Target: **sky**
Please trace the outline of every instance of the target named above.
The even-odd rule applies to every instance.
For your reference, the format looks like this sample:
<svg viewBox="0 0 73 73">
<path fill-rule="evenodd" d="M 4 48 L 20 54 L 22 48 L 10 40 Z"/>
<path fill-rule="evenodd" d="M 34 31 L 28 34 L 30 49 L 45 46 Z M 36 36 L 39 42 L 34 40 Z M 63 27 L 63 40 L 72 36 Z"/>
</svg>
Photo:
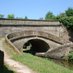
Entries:
<svg viewBox="0 0 73 73">
<path fill-rule="evenodd" d="M 38 19 L 43 17 L 44 19 L 46 14 L 48 14 L 46 13 L 50 11 L 51 12 L 55 15 L 57 15 L 63 12 L 69 8 L 69 7 L 73 8 L 73 0 L 0 0 L 0 14 L 3 14 L 5 17 L 9 14 L 14 14 L 15 16 L 16 17 L 25 18 L 26 15 L 29 19 Z"/>
</svg>

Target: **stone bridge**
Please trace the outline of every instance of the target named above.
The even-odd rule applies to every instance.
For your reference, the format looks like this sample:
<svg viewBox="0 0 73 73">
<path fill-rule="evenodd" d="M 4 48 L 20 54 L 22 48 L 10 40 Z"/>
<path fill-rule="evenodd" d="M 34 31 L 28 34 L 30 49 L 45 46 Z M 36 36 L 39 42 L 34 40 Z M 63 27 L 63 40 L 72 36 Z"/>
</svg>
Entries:
<svg viewBox="0 0 73 73">
<path fill-rule="evenodd" d="M 64 36 L 65 30 L 62 24 L 57 21 L 40 20 L 32 20 L 16 19 L 0 19 L 0 37 L 4 37 L 6 38 L 6 42 L 18 53 L 24 52 L 28 52 L 33 54 L 40 55 L 41 52 L 41 54 L 44 53 L 43 56 L 44 54 L 47 58 L 47 56 L 52 57 L 52 56 L 56 58 L 57 56 L 57 58 L 61 58 L 61 57 L 65 56 L 65 51 L 67 51 L 67 53 L 71 50 L 67 49 L 69 50 L 65 49 L 63 53 L 61 52 L 64 50 L 62 49 L 66 47 L 64 45 L 65 39 L 64 41 L 62 37 Z M 54 50 L 56 51 L 54 54 Z M 60 54 L 61 53 L 62 53 L 62 55 Z M 61 51 L 60 49 L 61 47 Z"/>
<path fill-rule="evenodd" d="M 58 38 L 58 37 L 48 33 L 40 31 L 22 31 L 20 32 L 15 32 L 7 35 L 8 40 L 9 40 L 19 49 L 17 50 L 21 50 L 26 42 L 31 41 L 29 40 L 34 40 L 34 43 L 37 44 L 37 46 L 34 47 L 37 47 L 39 45 L 42 46 L 45 46 L 45 48 L 44 49 L 54 48 L 64 43 L 59 39 L 61 38 Z M 47 48 L 47 46 L 44 45 L 46 44 L 47 45 L 48 43 L 49 47 L 50 48 Z M 31 45 L 31 42 L 30 43 Z M 40 42 L 41 43 L 39 43 L 39 42 Z"/>
<path fill-rule="evenodd" d="M 36 31 L 38 32 L 34 31 L 22 31 L 20 32 L 16 32 L 8 34 L 7 33 L 6 39 L 7 43 L 11 45 L 16 52 L 20 53 L 21 52 L 25 52 L 30 53 L 34 55 L 42 56 L 54 58 L 62 59 L 66 59 L 67 58 L 63 58 L 67 56 L 70 51 L 73 51 L 72 47 L 73 49 L 73 43 L 69 43 L 65 44 L 60 40 L 60 38 L 51 34 L 42 32 L 43 31 Z"/>
</svg>

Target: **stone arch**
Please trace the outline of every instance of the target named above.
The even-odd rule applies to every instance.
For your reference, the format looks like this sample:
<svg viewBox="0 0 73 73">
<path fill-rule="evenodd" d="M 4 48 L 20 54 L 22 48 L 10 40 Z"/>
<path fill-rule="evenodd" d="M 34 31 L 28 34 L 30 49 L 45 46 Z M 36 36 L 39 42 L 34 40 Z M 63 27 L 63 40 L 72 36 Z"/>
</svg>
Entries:
<svg viewBox="0 0 73 73">
<path fill-rule="evenodd" d="M 47 50 L 51 48 L 50 47 L 48 43 L 41 39 L 32 39 L 28 40 L 25 44 L 24 42 L 23 49 L 28 49 L 28 50 L 24 52 L 30 53 L 34 55 L 37 53 L 41 53 L 49 51 Z"/>
</svg>

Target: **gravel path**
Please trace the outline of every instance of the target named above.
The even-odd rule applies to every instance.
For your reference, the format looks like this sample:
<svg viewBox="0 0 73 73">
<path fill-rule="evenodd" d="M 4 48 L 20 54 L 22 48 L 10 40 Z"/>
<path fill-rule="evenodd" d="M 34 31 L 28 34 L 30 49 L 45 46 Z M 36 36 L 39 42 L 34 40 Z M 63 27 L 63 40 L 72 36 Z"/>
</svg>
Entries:
<svg viewBox="0 0 73 73">
<path fill-rule="evenodd" d="M 3 46 L 4 38 L 0 38 L 0 50 L 4 51 L 4 60 L 5 64 L 6 64 L 13 70 L 17 73 L 35 73 L 35 72 L 31 70 L 31 69 L 24 65 L 14 60 L 9 58 L 9 57 L 6 53 Z"/>
</svg>

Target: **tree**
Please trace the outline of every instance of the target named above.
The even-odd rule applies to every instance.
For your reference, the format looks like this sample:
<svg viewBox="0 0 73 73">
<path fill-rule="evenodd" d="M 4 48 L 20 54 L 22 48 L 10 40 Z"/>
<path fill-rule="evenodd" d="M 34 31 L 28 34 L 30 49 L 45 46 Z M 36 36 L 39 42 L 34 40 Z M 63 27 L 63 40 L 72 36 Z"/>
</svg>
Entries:
<svg viewBox="0 0 73 73">
<path fill-rule="evenodd" d="M 14 19 L 14 17 L 15 19 L 14 14 L 8 14 L 7 18 L 12 19 Z"/>
<path fill-rule="evenodd" d="M 66 13 L 61 13 L 57 16 L 56 17 L 59 21 L 62 17 L 66 17 Z"/>
<path fill-rule="evenodd" d="M 55 19 L 55 17 L 52 12 L 48 12 L 45 17 L 46 20 L 53 19 Z"/>
<path fill-rule="evenodd" d="M 73 30 L 73 17 L 62 17 L 60 20 L 61 24 L 62 22 L 64 26 L 66 26 L 67 29 Z"/>
<path fill-rule="evenodd" d="M 59 15 L 59 19 L 58 20 L 62 23 L 63 23 L 64 26 L 68 29 L 73 30 L 73 9 L 72 8 L 68 8 L 65 12 L 64 14 Z"/>
<path fill-rule="evenodd" d="M 25 19 L 28 19 L 27 15 L 26 17 L 25 15 Z"/>
<path fill-rule="evenodd" d="M 5 16 L 1 14 L 0 13 L 0 18 L 3 18 Z"/>
<path fill-rule="evenodd" d="M 69 8 L 65 11 L 67 16 L 73 16 L 73 8 Z"/>
</svg>

